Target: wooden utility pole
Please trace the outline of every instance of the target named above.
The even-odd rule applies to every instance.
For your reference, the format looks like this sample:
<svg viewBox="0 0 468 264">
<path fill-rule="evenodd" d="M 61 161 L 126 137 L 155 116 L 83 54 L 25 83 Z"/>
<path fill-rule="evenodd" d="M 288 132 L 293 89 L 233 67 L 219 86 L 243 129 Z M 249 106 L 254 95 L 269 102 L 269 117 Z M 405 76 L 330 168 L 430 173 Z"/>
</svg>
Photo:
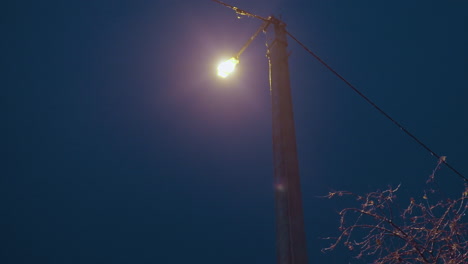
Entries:
<svg viewBox="0 0 468 264">
<path fill-rule="evenodd" d="M 272 105 L 273 145 L 274 171 L 276 216 L 277 256 L 277 264 L 307 264 L 306 243 L 300 184 L 298 160 L 297 154 L 292 102 L 290 87 L 290 81 L 288 61 L 286 30 L 285 31 L 286 24 L 274 17 L 270 17 L 270 22 L 274 29 L 274 38 L 268 45 L 268 52 L 270 79 L 270 86 Z"/>
</svg>

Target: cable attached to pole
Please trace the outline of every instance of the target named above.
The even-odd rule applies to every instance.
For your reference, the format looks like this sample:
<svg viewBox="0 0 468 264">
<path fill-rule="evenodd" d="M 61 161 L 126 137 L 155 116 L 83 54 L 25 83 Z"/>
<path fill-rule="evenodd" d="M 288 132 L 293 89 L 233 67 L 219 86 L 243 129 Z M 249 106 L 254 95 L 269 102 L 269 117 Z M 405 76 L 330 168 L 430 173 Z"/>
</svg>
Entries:
<svg viewBox="0 0 468 264">
<path fill-rule="evenodd" d="M 399 123 L 361 92 L 353 85 L 337 72 L 317 55 L 308 48 L 289 32 L 285 32 L 305 50 L 321 63 L 324 66 L 351 88 L 355 92 L 360 96 L 383 115 L 409 136 L 421 146 L 425 149 L 433 156 L 439 159 L 439 162 L 443 162 L 446 166 L 454 172 L 461 178 L 468 182 L 468 178 L 464 176 L 447 162 L 445 156 L 441 156 L 436 153 Z"/>
<path fill-rule="evenodd" d="M 254 14 L 238 8 L 223 2 L 218 0 L 211 0 L 213 1 L 220 4 L 233 10 L 239 15 L 251 17 L 259 19 L 264 21 L 268 21 L 268 18 L 264 18 L 260 16 Z"/>
</svg>

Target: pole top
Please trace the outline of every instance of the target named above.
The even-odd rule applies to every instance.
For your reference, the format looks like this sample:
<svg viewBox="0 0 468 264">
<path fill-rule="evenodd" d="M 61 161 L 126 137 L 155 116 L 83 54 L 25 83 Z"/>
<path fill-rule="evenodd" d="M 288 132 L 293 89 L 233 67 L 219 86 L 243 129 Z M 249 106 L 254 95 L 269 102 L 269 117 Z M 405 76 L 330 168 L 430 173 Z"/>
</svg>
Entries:
<svg viewBox="0 0 468 264">
<path fill-rule="evenodd" d="M 280 19 L 279 19 L 272 15 L 267 18 L 270 23 L 283 27 L 287 26 L 286 25 L 286 23 Z"/>
</svg>

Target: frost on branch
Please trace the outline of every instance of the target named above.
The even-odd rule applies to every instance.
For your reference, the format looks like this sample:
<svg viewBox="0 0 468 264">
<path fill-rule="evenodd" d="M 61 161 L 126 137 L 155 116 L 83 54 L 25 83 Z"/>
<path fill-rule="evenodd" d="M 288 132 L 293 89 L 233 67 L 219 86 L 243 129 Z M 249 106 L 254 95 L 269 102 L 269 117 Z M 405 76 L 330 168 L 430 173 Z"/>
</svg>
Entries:
<svg viewBox="0 0 468 264">
<path fill-rule="evenodd" d="M 434 263 L 453 264 L 468 263 L 468 225 L 465 220 L 468 207 L 468 188 L 467 184 L 458 199 L 434 199 L 438 192 L 432 189 L 426 190 L 420 198 L 410 198 L 407 205 L 402 209 L 395 202 L 400 185 L 395 188 L 389 187 L 388 190 L 372 192 L 362 196 L 349 192 L 338 191 L 329 193 L 326 198 L 349 197 L 355 199 L 358 207 L 344 209 L 340 211 L 339 237 L 327 237 L 333 243 L 327 248 L 323 248 L 324 252 L 331 251 L 341 244 L 350 250 L 356 252 L 356 258 L 366 258 L 376 264 L 401 263 Z M 428 180 L 429 185 L 434 182 L 434 172 Z"/>
</svg>

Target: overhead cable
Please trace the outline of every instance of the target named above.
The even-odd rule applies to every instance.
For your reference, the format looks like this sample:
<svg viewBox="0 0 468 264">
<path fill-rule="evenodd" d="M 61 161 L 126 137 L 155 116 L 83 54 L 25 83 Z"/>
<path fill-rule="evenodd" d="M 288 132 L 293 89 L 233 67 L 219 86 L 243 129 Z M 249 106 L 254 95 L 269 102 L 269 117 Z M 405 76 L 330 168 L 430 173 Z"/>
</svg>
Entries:
<svg viewBox="0 0 468 264">
<path fill-rule="evenodd" d="M 236 14 L 244 16 L 252 17 L 265 21 L 269 21 L 269 19 L 267 18 L 262 17 L 246 11 L 233 6 L 218 0 L 211 0 L 213 1 L 231 9 L 235 11 L 236 13 Z"/>
<path fill-rule="evenodd" d="M 399 123 L 361 92 L 353 85 L 341 75 L 325 62 L 317 55 L 295 37 L 289 32 L 286 32 L 291 38 L 299 44 L 299 45 L 316 59 L 336 76 L 340 79 L 354 91 L 372 106 L 393 123 L 405 133 L 409 136 L 432 155 L 437 158 L 442 162 L 450 169 L 454 172 L 461 178 L 468 182 L 468 178 L 464 176 L 447 162 L 445 156 L 441 156 L 436 153 L 420 140 Z"/>
</svg>

